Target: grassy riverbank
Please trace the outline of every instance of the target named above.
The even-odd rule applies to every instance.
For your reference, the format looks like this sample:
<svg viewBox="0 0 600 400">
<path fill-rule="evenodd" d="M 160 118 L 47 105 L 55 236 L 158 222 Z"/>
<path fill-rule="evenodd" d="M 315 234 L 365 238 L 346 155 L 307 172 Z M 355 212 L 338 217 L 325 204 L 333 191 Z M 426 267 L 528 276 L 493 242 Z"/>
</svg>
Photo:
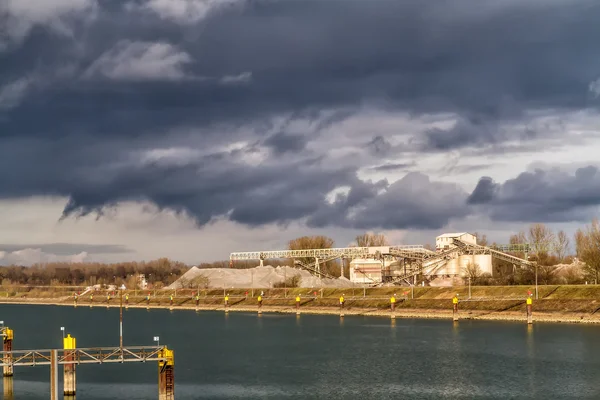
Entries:
<svg viewBox="0 0 600 400">
<path fill-rule="evenodd" d="M 395 317 L 400 318 L 452 318 L 452 297 L 457 293 L 461 300 L 459 306 L 460 319 L 480 319 L 525 321 L 525 300 L 529 291 L 535 293 L 535 287 L 512 286 L 508 287 L 472 287 L 470 291 L 467 287 L 452 288 L 418 287 L 413 289 L 402 287 L 361 289 L 264 289 L 262 312 L 296 313 L 295 296 L 300 295 L 300 313 L 340 315 L 338 298 L 343 294 L 346 300 L 344 308 L 344 315 L 367 315 L 385 317 L 391 317 L 389 297 L 395 293 L 397 298 Z M 224 311 L 224 293 L 229 295 L 229 311 L 258 312 L 257 297 L 261 289 L 201 290 L 198 307 L 193 296 L 194 291 L 190 290 L 124 291 L 122 296 L 129 295 L 129 301 L 123 304 L 133 308 L 164 308 L 196 310 L 213 310 Z M 600 286 L 590 285 L 573 286 L 539 286 L 538 300 L 533 303 L 534 320 L 555 322 L 600 323 Z M 57 305 L 74 306 L 74 296 L 62 287 L 21 290 L 13 288 L 0 288 L 0 303 Z M 78 297 L 77 307 L 119 307 L 119 297 L 104 291 L 96 291 L 92 300 L 89 294 Z M 171 305 L 170 296 L 174 297 Z M 151 300 L 146 300 L 148 294 Z"/>
</svg>

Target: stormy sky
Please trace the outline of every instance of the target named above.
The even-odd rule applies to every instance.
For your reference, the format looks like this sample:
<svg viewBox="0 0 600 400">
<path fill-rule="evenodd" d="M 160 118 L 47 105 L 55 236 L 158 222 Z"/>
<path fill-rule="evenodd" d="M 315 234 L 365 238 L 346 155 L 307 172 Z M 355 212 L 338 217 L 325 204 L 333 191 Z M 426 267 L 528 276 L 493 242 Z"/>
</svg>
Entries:
<svg viewBox="0 0 600 400">
<path fill-rule="evenodd" d="M 61 260 L 141 260 L 164 256 L 190 263 L 223 259 L 232 251 L 284 248 L 288 240 L 304 234 L 327 234 L 340 246 L 348 245 L 359 232 L 385 232 L 394 244 L 431 244 L 438 233 L 460 230 L 483 232 L 496 241 L 507 242 L 509 234 L 537 221 L 571 232 L 597 215 L 600 202 L 600 2 L 593 0 L 439 0 L 378 0 L 0 0 L 0 264 Z"/>
</svg>

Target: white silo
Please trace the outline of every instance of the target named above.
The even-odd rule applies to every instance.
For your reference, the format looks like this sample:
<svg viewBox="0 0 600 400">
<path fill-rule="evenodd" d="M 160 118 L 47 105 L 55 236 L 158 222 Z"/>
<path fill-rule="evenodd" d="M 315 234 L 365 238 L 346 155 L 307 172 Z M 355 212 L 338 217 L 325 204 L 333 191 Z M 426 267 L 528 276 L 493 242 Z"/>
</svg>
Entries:
<svg viewBox="0 0 600 400">
<path fill-rule="evenodd" d="M 482 254 L 478 255 L 473 256 L 475 260 L 474 262 L 479 266 L 481 273 L 486 273 L 493 274 L 492 260 L 492 256 L 488 254 Z"/>
</svg>

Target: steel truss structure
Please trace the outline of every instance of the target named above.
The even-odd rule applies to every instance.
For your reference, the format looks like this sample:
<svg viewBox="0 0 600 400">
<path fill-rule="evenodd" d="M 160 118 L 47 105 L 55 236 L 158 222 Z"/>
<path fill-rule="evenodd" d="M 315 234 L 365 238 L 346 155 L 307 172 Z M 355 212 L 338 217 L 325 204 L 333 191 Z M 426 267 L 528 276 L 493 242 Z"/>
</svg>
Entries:
<svg viewBox="0 0 600 400">
<path fill-rule="evenodd" d="M 357 247 L 318 249 L 288 250 L 244 252 L 235 252 L 230 254 L 230 262 L 238 260 L 260 260 L 261 266 L 264 260 L 290 258 L 294 259 L 294 263 L 318 276 L 326 278 L 334 278 L 320 271 L 319 264 L 339 258 L 346 258 L 350 259 L 363 258 L 387 259 L 391 258 L 402 259 L 409 265 L 406 273 L 392 277 L 391 283 L 398 283 L 405 282 L 410 284 L 409 278 L 419 275 L 432 275 L 449 260 L 462 255 L 475 255 L 486 254 L 498 259 L 523 267 L 531 267 L 536 264 L 527 260 L 527 256 L 532 247 L 529 243 L 515 244 L 495 245 L 491 247 L 467 243 L 456 238 L 452 240 L 455 247 L 436 252 L 427 249 L 420 245 L 411 245 L 368 247 Z M 297 258 L 314 258 L 315 262 L 307 263 L 297 260 Z M 520 258 L 508 252 L 524 253 L 526 258 Z"/>
<path fill-rule="evenodd" d="M 0 357 L 0 366 L 10 365 L 15 366 L 24 366 L 51 365 L 53 351 L 58 351 L 58 364 L 92 364 L 115 363 L 156 361 L 167 361 L 164 350 L 166 346 L 139 346 L 135 347 L 86 348 L 67 350 L 53 350 L 49 349 L 39 350 L 24 350 L 2 351 Z"/>
</svg>

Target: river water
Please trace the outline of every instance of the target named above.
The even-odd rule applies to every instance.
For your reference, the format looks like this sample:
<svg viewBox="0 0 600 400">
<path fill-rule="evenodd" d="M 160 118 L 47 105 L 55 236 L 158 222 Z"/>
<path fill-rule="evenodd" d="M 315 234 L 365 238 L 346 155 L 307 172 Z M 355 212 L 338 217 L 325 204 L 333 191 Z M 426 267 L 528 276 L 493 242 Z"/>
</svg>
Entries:
<svg viewBox="0 0 600 400">
<path fill-rule="evenodd" d="M 290 315 L 208 312 L 132 309 L 124 311 L 124 345 L 152 345 L 154 335 L 175 351 L 176 399 L 552 399 L 600 399 L 600 327 L 575 325 L 539 324 L 529 327 L 522 323 L 417 320 L 346 316 L 342 319 L 336 316 Z M 0 305 L 0 319 L 15 331 L 14 349 L 36 349 L 58 348 L 62 343 L 61 325 L 77 339 L 77 347 L 119 346 L 118 309 L 79 307 Z M 77 371 L 77 398 L 81 400 L 120 399 L 157 399 L 157 367 L 155 363 L 137 364 L 80 365 Z M 20 400 L 49 399 L 49 367 L 15 367 L 14 398 Z"/>
</svg>

